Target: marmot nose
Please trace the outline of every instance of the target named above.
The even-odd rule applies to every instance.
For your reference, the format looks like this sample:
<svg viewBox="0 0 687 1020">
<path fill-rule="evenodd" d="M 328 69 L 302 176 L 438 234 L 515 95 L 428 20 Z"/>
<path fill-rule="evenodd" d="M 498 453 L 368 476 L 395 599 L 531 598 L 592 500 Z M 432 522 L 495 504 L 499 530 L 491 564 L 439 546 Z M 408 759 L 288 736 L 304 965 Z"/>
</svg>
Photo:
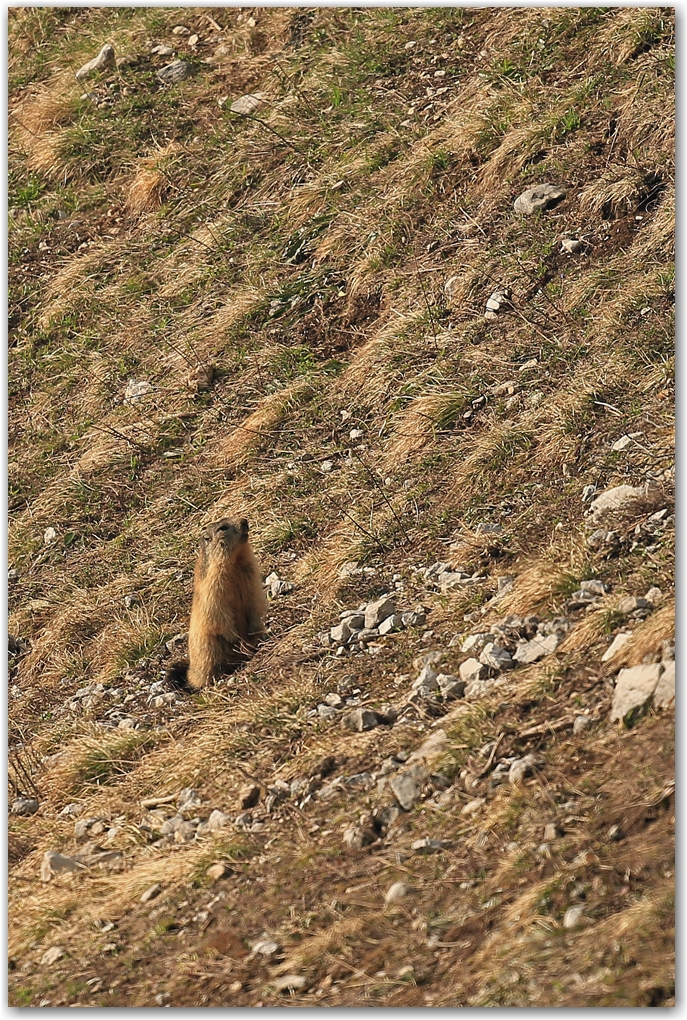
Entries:
<svg viewBox="0 0 687 1020">
<path fill-rule="evenodd" d="M 240 530 L 243 532 L 248 532 L 249 530 L 249 524 L 247 519 L 243 518 L 240 521 Z"/>
</svg>

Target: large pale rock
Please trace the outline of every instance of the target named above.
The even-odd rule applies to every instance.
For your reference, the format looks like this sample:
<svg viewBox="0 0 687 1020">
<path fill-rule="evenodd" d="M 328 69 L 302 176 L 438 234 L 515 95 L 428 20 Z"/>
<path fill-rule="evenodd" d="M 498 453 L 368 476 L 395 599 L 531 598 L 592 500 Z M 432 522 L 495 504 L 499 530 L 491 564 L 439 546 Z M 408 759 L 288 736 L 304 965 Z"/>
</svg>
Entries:
<svg viewBox="0 0 687 1020">
<path fill-rule="evenodd" d="M 524 215 L 531 215 L 537 211 L 546 209 L 556 204 L 566 196 L 566 190 L 546 183 L 544 183 L 526 190 L 514 201 L 514 210 Z"/>
<path fill-rule="evenodd" d="M 175 60 L 158 71 L 158 78 L 168 84 L 178 83 L 191 75 L 193 71 L 193 67 L 190 63 L 180 60 Z"/>
<path fill-rule="evenodd" d="M 657 664 L 645 664 L 622 670 L 618 673 L 611 710 L 611 721 L 628 720 L 640 713 L 649 703 L 656 689 L 663 670 L 663 665 Z"/>
<path fill-rule="evenodd" d="M 380 723 L 375 712 L 361 708 L 357 708 L 345 714 L 342 718 L 342 723 L 344 727 L 354 732 L 361 732 L 375 728 Z"/>
<path fill-rule="evenodd" d="M 387 595 L 380 599 L 367 605 L 365 609 L 365 629 L 372 629 L 376 628 L 387 618 L 394 615 L 396 610 L 394 597 Z"/>
</svg>

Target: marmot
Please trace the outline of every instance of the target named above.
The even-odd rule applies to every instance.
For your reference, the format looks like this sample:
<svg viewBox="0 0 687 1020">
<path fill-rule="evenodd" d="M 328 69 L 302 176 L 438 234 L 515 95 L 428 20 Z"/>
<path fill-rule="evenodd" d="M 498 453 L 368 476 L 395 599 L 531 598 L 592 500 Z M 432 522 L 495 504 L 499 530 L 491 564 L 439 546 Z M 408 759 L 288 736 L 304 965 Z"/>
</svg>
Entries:
<svg viewBox="0 0 687 1020">
<path fill-rule="evenodd" d="M 260 569 L 248 539 L 249 525 L 244 518 L 237 525 L 227 518 L 209 526 L 202 535 L 194 573 L 194 590 L 189 631 L 189 662 L 175 664 L 168 672 L 168 679 L 176 683 L 185 683 L 193 690 L 199 690 L 220 674 L 223 666 L 240 661 L 253 652 L 260 636 L 264 634 L 262 619 L 267 609 L 267 601 L 263 590 Z"/>
</svg>

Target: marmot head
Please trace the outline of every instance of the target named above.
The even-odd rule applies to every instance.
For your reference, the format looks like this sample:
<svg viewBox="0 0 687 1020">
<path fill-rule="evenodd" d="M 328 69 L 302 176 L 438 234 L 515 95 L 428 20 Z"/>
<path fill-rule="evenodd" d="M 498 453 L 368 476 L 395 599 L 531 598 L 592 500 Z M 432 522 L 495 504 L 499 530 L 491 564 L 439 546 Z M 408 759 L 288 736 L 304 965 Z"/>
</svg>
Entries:
<svg viewBox="0 0 687 1020">
<path fill-rule="evenodd" d="M 211 556 L 217 553 L 227 555 L 248 540 L 249 525 L 247 519 L 242 519 L 237 523 L 225 518 L 208 526 L 202 535 L 200 550 Z"/>
</svg>

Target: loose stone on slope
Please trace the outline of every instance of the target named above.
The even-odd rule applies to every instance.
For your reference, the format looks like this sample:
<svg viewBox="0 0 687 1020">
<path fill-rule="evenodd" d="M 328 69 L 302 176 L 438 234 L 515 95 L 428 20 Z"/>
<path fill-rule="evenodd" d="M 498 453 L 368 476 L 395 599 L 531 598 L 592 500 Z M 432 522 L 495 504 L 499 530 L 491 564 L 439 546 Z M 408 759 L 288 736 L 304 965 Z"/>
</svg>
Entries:
<svg viewBox="0 0 687 1020">
<path fill-rule="evenodd" d="M 105 44 L 96 57 L 81 67 L 76 73 L 76 79 L 80 81 L 85 80 L 97 71 L 102 70 L 108 67 L 115 66 L 115 52 L 114 47 L 110 44 Z"/>
<path fill-rule="evenodd" d="M 647 664 L 621 670 L 617 675 L 610 717 L 611 721 L 623 721 L 627 723 L 633 722 L 649 704 L 656 689 L 664 667 L 660 664 Z"/>
<path fill-rule="evenodd" d="M 394 596 L 386 595 L 375 602 L 368 604 L 365 609 L 365 619 L 364 623 L 366 629 L 372 629 L 376 628 L 387 618 L 394 615 L 396 611 Z"/>
<path fill-rule="evenodd" d="M 157 73 L 158 78 L 166 84 L 174 84 L 184 80 L 192 74 L 193 68 L 191 64 L 181 60 L 176 60 L 160 69 Z"/>
<path fill-rule="evenodd" d="M 543 183 L 527 190 L 517 197 L 514 203 L 514 211 L 524 215 L 530 215 L 540 210 L 545 210 L 557 204 L 566 197 L 566 190 L 547 183 Z"/>
</svg>

